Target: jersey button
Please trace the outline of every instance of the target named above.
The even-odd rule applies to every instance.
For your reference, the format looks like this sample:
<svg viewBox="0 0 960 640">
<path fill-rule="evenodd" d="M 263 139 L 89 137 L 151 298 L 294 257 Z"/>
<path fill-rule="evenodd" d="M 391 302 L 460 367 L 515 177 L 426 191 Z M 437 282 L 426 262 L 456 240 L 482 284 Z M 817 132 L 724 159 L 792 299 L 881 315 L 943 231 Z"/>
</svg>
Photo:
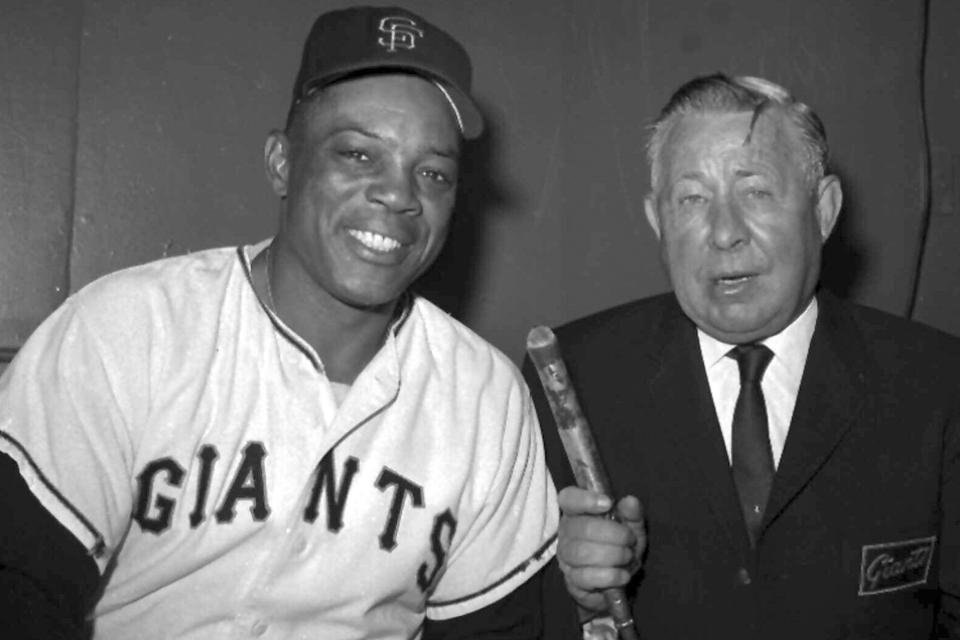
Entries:
<svg viewBox="0 0 960 640">
<path fill-rule="evenodd" d="M 302 555 L 306 552 L 308 548 L 308 544 L 306 539 L 302 536 L 298 536 L 293 546 L 293 550 L 296 555 Z"/>
<path fill-rule="evenodd" d="M 743 586 L 747 586 L 751 584 L 752 580 L 750 574 L 746 568 L 740 568 L 736 574 L 736 584 Z"/>
<path fill-rule="evenodd" d="M 251 627 L 251 634 L 256 637 L 263 636 L 267 630 L 268 626 L 264 621 L 256 621 Z"/>
</svg>

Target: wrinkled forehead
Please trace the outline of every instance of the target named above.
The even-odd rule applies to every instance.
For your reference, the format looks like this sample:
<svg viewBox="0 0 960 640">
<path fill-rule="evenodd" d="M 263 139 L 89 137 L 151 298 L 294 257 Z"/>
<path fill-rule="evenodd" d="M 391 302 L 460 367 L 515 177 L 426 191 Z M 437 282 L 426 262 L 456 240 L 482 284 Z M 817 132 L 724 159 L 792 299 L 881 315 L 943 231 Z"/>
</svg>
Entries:
<svg viewBox="0 0 960 640">
<path fill-rule="evenodd" d="M 686 165 L 706 160 L 736 159 L 743 162 L 801 163 L 801 149 L 799 133 L 793 122 L 776 106 L 760 110 L 709 112 L 694 112 L 681 115 L 671 128 L 664 145 L 662 156 L 666 169 L 671 172 L 679 168 L 675 165 Z"/>
</svg>

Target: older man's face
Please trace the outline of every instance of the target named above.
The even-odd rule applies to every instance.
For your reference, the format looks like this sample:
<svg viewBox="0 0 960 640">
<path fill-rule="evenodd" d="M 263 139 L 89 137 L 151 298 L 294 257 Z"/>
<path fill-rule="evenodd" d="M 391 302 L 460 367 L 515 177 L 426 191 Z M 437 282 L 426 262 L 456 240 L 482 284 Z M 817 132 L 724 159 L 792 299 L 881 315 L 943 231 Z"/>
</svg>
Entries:
<svg viewBox="0 0 960 640">
<path fill-rule="evenodd" d="M 819 274 L 821 246 L 830 233 L 840 206 L 841 194 L 838 179 L 829 175 L 812 188 L 804 172 L 797 128 L 775 109 L 760 116 L 751 134 L 751 112 L 688 114 L 676 123 L 668 135 L 660 155 L 662 180 L 657 192 L 646 199 L 647 218 L 659 238 L 662 255 L 681 308 L 703 331 L 728 344 L 756 341 L 779 332 L 803 311 L 814 291 Z"/>
</svg>

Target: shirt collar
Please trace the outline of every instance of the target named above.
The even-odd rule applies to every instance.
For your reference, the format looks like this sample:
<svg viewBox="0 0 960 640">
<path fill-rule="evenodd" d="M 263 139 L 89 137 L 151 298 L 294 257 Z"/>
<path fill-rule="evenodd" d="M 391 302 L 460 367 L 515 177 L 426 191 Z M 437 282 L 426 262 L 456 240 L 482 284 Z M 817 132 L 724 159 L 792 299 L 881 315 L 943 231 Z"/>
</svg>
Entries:
<svg viewBox="0 0 960 640">
<path fill-rule="evenodd" d="M 814 296 L 804 311 L 780 332 L 761 341 L 766 346 L 774 353 L 774 357 L 780 362 L 790 375 L 799 379 L 802 374 L 818 314 L 818 303 Z M 735 345 L 722 342 L 704 332 L 698 328 L 697 333 L 705 367 L 708 370 L 723 359 Z"/>
</svg>

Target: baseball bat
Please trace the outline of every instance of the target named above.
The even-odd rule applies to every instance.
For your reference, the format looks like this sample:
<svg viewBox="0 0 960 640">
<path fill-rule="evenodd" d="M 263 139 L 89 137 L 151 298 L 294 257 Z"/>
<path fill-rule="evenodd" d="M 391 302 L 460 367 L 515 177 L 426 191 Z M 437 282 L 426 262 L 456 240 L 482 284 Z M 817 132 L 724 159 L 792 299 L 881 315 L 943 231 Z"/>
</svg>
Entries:
<svg viewBox="0 0 960 640">
<path fill-rule="evenodd" d="M 611 484 L 600 457 L 588 422 L 580 407 L 575 390 L 571 382 L 555 335 L 547 326 L 536 326 L 528 332 L 526 349 L 534 364 L 555 420 L 564 449 L 579 487 L 613 497 Z M 604 591 L 604 596 L 620 638 L 624 640 L 637 640 L 633 617 L 623 589 L 611 588 Z M 611 509 L 609 517 L 617 519 L 615 509 Z"/>
</svg>

